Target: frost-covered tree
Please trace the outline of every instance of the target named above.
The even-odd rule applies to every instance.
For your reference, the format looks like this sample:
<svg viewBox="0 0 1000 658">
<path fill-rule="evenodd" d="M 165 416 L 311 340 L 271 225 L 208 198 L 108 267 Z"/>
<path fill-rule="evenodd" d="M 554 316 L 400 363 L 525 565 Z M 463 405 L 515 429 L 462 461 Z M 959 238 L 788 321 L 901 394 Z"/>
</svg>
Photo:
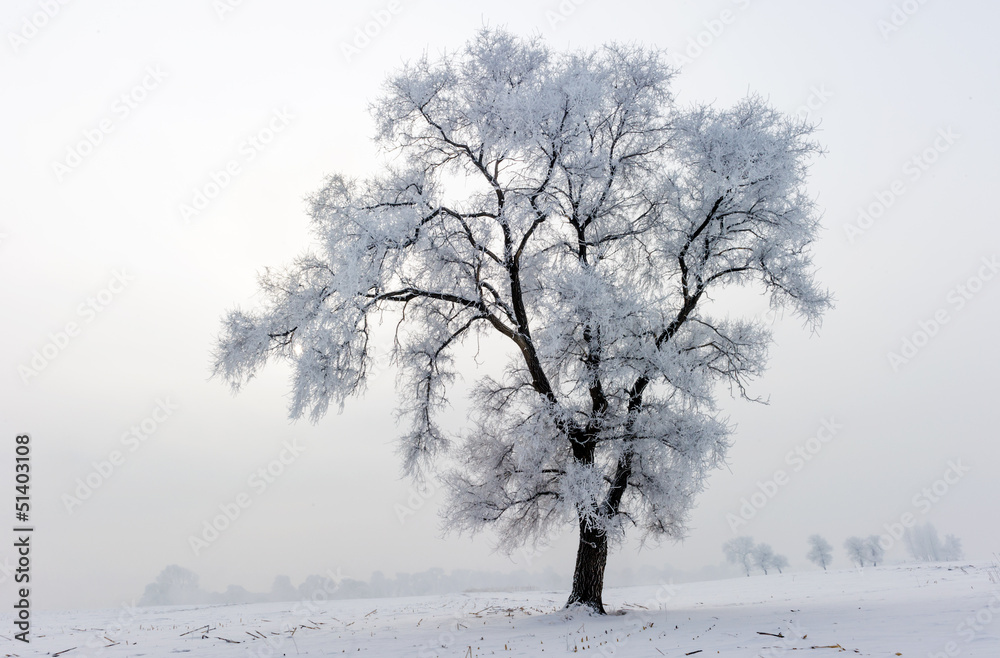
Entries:
<svg viewBox="0 0 1000 658">
<path fill-rule="evenodd" d="M 317 418 L 364 390 L 373 362 L 372 327 L 384 317 L 398 323 L 392 356 L 400 371 L 401 414 L 408 426 L 399 443 L 405 472 L 419 478 L 437 470 L 450 492 L 445 517 L 453 530 L 475 532 L 492 527 L 503 550 L 545 540 L 563 524 L 575 523 L 580 535 L 570 601 L 602 610 L 603 577 L 609 549 L 631 525 L 651 538 L 682 538 L 686 517 L 710 470 L 723 463 L 732 428 L 718 413 L 713 398 L 720 382 L 747 398 L 747 383 L 764 370 L 770 333 L 760 319 L 739 319 L 714 302 L 724 289 L 749 288 L 768 296 L 773 309 L 787 308 L 815 328 L 830 300 L 815 282 L 810 250 L 818 225 L 817 211 L 805 188 L 808 161 L 818 152 L 812 127 L 751 96 L 726 109 L 676 106 L 670 88 L 675 74 L 661 51 L 623 44 L 564 54 L 551 53 L 541 42 L 486 28 L 460 50 L 408 63 L 390 77 L 373 108 L 379 144 L 392 156 L 381 173 L 361 182 L 335 174 L 310 201 L 316 245 L 286 268 L 265 273 L 260 282 L 265 302 L 257 310 L 234 310 L 226 316 L 215 359 L 215 373 L 239 389 L 273 358 L 294 366 L 290 415 Z M 438 423 L 456 384 L 458 345 L 471 339 L 509 357 L 507 371 L 482 375 L 471 387 L 472 412 L 467 430 L 452 437 Z"/>
<path fill-rule="evenodd" d="M 849 558 L 852 562 L 857 563 L 859 567 L 864 567 L 869 558 L 869 553 L 867 543 L 865 540 L 859 537 L 851 537 L 846 540 L 844 545 Z"/>
<path fill-rule="evenodd" d="M 878 563 L 881 562 L 885 554 L 885 550 L 881 544 L 879 536 L 875 535 L 870 535 L 865 541 L 865 550 L 867 561 L 871 562 L 872 566 L 878 566 Z"/>
<path fill-rule="evenodd" d="M 944 561 L 956 561 L 962 559 L 964 553 L 962 547 L 961 540 L 954 535 L 950 534 L 945 536 L 945 538 L 942 549 L 942 556 Z"/>
<path fill-rule="evenodd" d="M 277 575 L 273 582 L 270 593 L 269 600 L 274 601 L 279 601 L 284 602 L 297 600 L 298 596 L 298 590 L 293 586 L 289 577 L 285 575 Z"/>
<path fill-rule="evenodd" d="M 810 545 L 810 550 L 806 556 L 810 561 L 826 570 L 832 559 L 832 547 L 827 540 L 818 534 L 814 534 L 807 539 Z"/>
<path fill-rule="evenodd" d="M 932 524 L 928 523 L 905 529 L 904 538 L 908 551 L 915 560 L 922 561 L 939 561 L 943 559 L 941 542 L 936 529 Z"/>
<path fill-rule="evenodd" d="M 944 542 L 940 540 L 937 529 L 930 522 L 907 529 L 904 538 L 908 551 L 915 560 L 932 562 L 943 561 L 954 561 L 962 558 L 961 542 L 955 535 L 947 535 Z"/>
<path fill-rule="evenodd" d="M 774 561 L 776 557 L 772 547 L 768 544 L 762 543 L 753 547 L 751 557 L 753 565 L 762 570 L 765 575 L 768 575 L 768 570 L 774 567 Z"/>
<path fill-rule="evenodd" d="M 731 563 L 739 565 L 748 577 L 754 564 L 754 544 L 752 538 L 741 536 L 732 539 L 724 543 L 722 548 L 727 560 Z"/>
<path fill-rule="evenodd" d="M 197 574 L 177 565 L 169 565 L 159 574 L 154 582 L 147 585 L 138 605 L 143 606 L 155 606 L 202 603 L 207 600 L 208 594 L 199 587 Z"/>
<path fill-rule="evenodd" d="M 789 566 L 788 560 L 786 556 L 778 554 L 775 554 L 772 559 L 771 563 L 774 568 L 778 570 L 779 574 L 783 573 L 783 570 Z"/>
</svg>

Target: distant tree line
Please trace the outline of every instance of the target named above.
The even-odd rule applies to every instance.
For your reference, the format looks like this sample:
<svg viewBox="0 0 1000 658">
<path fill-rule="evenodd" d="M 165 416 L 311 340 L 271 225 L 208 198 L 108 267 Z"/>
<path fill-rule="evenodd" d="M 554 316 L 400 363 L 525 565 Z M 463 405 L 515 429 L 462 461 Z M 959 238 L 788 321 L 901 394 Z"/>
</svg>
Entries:
<svg viewBox="0 0 1000 658">
<path fill-rule="evenodd" d="M 954 535 L 950 534 L 946 535 L 943 543 L 939 538 L 936 528 L 929 524 L 919 525 L 906 530 L 904 538 L 908 551 L 915 560 L 928 562 L 955 561 L 963 558 L 963 552 L 961 540 Z"/>
<path fill-rule="evenodd" d="M 765 543 L 755 544 L 751 538 L 741 536 L 726 542 L 722 547 L 728 561 L 737 565 L 749 576 L 753 570 L 760 569 L 766 576 L 771 569 L 780 572 L 789 565 L 786 557 L 775 553 L 771 546 Z"/>
<path fill-rule="evenodd" d="M 961 540 L 954 535 L 946 535 L 943 541 L 939 538 L 936 528 L 928 523 L 906 529 L 902 537 L 912 560 L 927 562 L 954 561 L 962 559 L 963 555 Z M 776 554 L 768 543 L 755 544 L 751 537 L 740 536 L 723 543 L 723 551 L 728 562 L 737 565 L 748 577 L 754 570 L 760 570 L 766 575 L 771 569 L 780 572 L 789 565 L 785 556 Z M 858 567 L 875 566 L 883 562 L 888 541 L 885 536 L 871 535 L 866 538 L 851 536 L 843 543 L 849 560 Z M 823 536 L 815 534 L 808 538 L 809 550 L 806 555 L 807 559 L 826 571 L 833 559 L 833 547 Z"/>
<path fill-rule="evenodd" d="M 865 539 L 854 536 L 848 538 L 845 542 L 844 546 L 852 563 L 856 563 L 859 567 L 870 566 L 877 566 L 884 556 L 885 551 L 880 542 L 880 537 L 876 535 L 872 535 Z"/>
<path fill-rule="evenodd" d="M 533 573 L 522 570 L 510 573 L 458 570 L 446 574 L 440 567 L 413 574 L 399 573 L 390 579 L 377 570 L 368 581 L 320 575 L 309 575 L 297 588 L 288 576 L 277 575 L 269 592 L 252 592 L 239 585 L 231 585 L 223 592 L 209 592 L 200 587 L 198 574 L 177 565 L 170 565 L 159 574 L 154 582 L 147 585 L 138 605 L 143 606 L 229 604 L 310 600 L 321 592 L 326 599 L 346 599 L 428 595 L 491 589 L 503 591 L 537 589 L 559 589 L 564 586 L 564 578 L 551 569 Z"/>
</svg>

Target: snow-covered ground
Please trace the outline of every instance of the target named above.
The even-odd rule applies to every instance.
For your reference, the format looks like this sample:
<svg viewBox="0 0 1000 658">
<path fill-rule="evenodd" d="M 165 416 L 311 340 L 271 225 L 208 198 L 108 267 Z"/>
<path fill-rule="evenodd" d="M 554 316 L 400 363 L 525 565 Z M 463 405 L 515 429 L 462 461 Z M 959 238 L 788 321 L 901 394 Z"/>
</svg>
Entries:
<svg viewBox="0 0 1000 658">
<path fill-rule="evenodd" d="M 365 655 L 378 656 L 533 656 L 579 654 L 590 656 L 720 656 L 744 658 L 758 656 L 823 657 L 845 653 L 866 656 L 955 656 L 1000 657 L 1000 584 L 992 584 L 986 565 L 947 564 L 897 566 L 824 572 L 793 573 L 676 585 L 664 583 L 605 591 L 610 614 L 602 617 L 562 609 L 565 592 L 475 593 L 444 596 L 201 607 L 171 607 L 37 614 L 30 645 L 5 640 L 1 656 L 123 657 L 189 655 L 201 657 Z M 10 615 L 2 616 L 4 630 L 11 627 Z"/>
</svg>

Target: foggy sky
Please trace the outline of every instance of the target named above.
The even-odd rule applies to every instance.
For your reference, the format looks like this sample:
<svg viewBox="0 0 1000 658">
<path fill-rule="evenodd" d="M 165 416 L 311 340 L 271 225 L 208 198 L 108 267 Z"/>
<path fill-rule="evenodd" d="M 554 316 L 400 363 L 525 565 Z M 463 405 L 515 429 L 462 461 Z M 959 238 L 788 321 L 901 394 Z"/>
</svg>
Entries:
<svg viewBox="0 0 1000 658">
<path fill-rule="evenodd" d="M 1000 548 L 996 514 L 998 320 L 1000 235 L 996 204 L 1000 53 L 993 33 L 1000 7 L 984 0 L 930 3 L 853 0 L 837 3 L 754 0 L 703 2 L 558 1 L 489 3 L 404 0 L 355 3 L 185 0 L 157 3 L 8 0 L 0 9 L 3 150 L 0 156 L 0 296 L 4 315 L 0 377 L 3 510 L 13 497 L 13 436 L 29 432 L 33 441 L 34 605 L 39 608 L 114 606 L 136 599 L 166 564 L 178 564 L 199 574 L 204 588 L 221 592 L 230 583 L 265 592 L 279 573 L 300 579 L 331 571 L 366 580 L 373 571 L 558 569 L 570 577 L 577 538 L 572 527 L 547 551 L 508 557 L 493 552 L 491 537 L 442 536 L 436 511 L 442 492 L 414 493 L 394 453 L 394 374 L 381 372 L 366 395 L 316 424 L 287 421 L 288 370 L 272 365 L 237 397 L 210 375 L 211 349 L 225 310 L 256 304 L 256 273 L 287 262 L 309 244 L 304 199 L 334 171 L 362 177 L 379 165 L 368 108 L 388 72 L 424 50 L 456 49 L 486 23 L 544 37 L 553 49 L 591 47 L 613 39 L 668 47 L 683 70 L 673 86 L 680 102 L 728 105 L 753 90 L 780 109 L 822 122 L 818 137 L 829 152 L 813 165 L 810 188 L 824 210 L 824 231 L 815 248 L 820 280 L 838 300 L 815 336 L 792 318 L 776 318 L 769 370 L 750 391 L 771 401 L 767 406 L 721 397 L 724 410 L 738 426 L 728 468 L 714 473 L 691 518 L 691 534 L 683 543 L 641 548 L 631 542 L 610 557 L 608 571 L 651 564 L 692 570 L 724 561 L 720 545 L 736 531 L 766 542 L 805 570 L 806 536 L 819 532 L 835 546 L 834 566 L 848 567 L 842 546 L 846 536 L 884 533 L 907 513 L 962 538 L 968 559 L 985 559 Z M 188 539 L 235 503 L 240 516 L 196 556 Z M 732 301 L 733 312 L 766 312 L 765 300 L 744 296 Z M 78 505 L 66 503 L 88 476 L 101 484 Z M 757 491 L 767 499 L 749 520 L 739 515 Z M 10 541 L 1 542 L 0 562 L 13 557 Z M 193 215 L 197 192 L 213 196 Z M 888 552 L 890 561 L 907 558 L 899 544 Z"/>
</svg>

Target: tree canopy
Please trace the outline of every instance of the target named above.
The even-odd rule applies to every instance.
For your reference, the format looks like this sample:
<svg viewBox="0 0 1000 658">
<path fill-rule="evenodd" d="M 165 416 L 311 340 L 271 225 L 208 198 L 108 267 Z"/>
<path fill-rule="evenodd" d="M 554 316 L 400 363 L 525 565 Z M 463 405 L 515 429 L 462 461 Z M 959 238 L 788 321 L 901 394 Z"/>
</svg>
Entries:
<svg viewBox="0 0 1000 658">
<path fill-rule="evenodd" d="M 334 174 L 309 202 L 315 245 L 288 267 L 261 276 L 262 308 L 229 312 L 216 351 L 215 372 L 238 389 L 272 358 L 294 365 L 290 414 L 315 419 L 363 391 L 372 363 L 372 328 L 388 312 L 397 323 L 392 356 L 400 371 L 401 414 L 407 424 L 399 443 L 405 472 L 419 477 L 437 468 L 450 492 L 447 517 L 457 530 L 496 529 L 502 549 L 541 539 L 562 523 L 576 521 L 589 544 L 618 539 L 629 524 L 650 536 L 682 537 L 688 511 L 709 470 L 723 463 L 732 428 L 716 409 L 713 392 L 721 381 L 746 397 L 748 382 L 763 372 L 770 335 L 762 321 L 710 314 L 705 301 L 726 287 L 750 286 L 768 295 L 773 308 L 788 308 L 816 327 L 830 298 L 815 282 L 810 249 L 818 228 L 818 211 L 804 188 L 809 160 L 821 150 L 812 138 L 813 127 L 750 95 L 729 109 L 677 106 L 670 88 L 676 74 L 660 50 L 616 43 L 588 51 L 553 53 L 538 39 L 522 39 L 503 30 L 483 29 L 460 51 L 411 61 L 389 77 L 372 110 L 386 161 L 383 172 L 361 181 Z M 490 337 L 510 358 L 502 376 L 481 375 L 472 387 L 473 408 L 466 431 L 450 436 L 439 425 L 460 367 L 454 348 L 471 337 Z"/>
</svg>

